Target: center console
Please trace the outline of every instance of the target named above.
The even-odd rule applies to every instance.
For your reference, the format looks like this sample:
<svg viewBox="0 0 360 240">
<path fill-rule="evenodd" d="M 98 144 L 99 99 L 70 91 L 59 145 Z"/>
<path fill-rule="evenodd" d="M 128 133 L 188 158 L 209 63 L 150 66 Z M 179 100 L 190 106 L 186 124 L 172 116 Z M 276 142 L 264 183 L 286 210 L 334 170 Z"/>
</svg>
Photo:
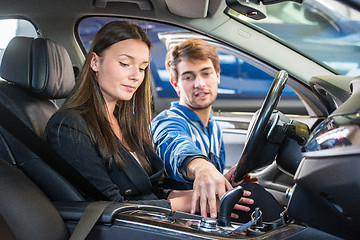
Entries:
<svg viewBox="0 0 360 240">
<path fill-rule="evenodd" d="M 243 191 L 242 187 L 236 187 L 227 193 L 220 202 L 218 219 L 213 219 L 197 215 L 179 212 L 173 212 L 169 209 L 153 206 L 118 203 L 113 203 L 106 208 L 99 220 L 86 239 L 158 239 L 162 240 L 169 239 L 306 239 L 310 236 L 315 236 L 319 239 L 337 239 L 325 233 L 309 227 L 295 223 L 287 219 L 285 212 L 276 222 L 263 222 L 261 209 L 257 209 L 252 213 L 250 221 L 246 223 L 240 223 L 231 221 L 230 216 L 231 210 L 235 204 L 242 195 Z M 57 202 L 55 205 L 62 216 L 70 233 L 73 232 L 84 210 L 89 203 L 87 202 Z"/>
</svg>

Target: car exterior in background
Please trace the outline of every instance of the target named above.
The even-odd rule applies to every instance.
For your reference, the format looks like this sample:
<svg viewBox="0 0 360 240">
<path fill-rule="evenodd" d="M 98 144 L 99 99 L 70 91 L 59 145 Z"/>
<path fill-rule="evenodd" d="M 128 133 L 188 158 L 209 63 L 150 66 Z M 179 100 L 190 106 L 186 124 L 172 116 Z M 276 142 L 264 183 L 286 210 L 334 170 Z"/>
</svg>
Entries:
<svg viewBox="0 0 360 240">
<path fill-rule="evenodd" d="M 150 67 L 152 79 L 154 102 L 156 113 L 168 108 L 171 102 L 177 100 L 178 96 L 170 83 L 169 76 L 165 68 L 165 56 L 167 51 L 172 45 L 190 38 L 201 38 L 210 42 L 218 48 L 221 71 L 221 81 L 218 90 L 218 95 L 216 103 L 214 105 L 214 111 L 250 112 L 260 108 L 261 103 L 268 91 L 273 79 L 273 77 L 264 71 L 253 65 L 243 60 L 242 56 L 238 54 L 235 50 L 217 41 L 181 28 L 150 21 L 132 20 L 145 29 L 152 42 L 151 60 Z M 79 36 L 83 43 L 86 50 L 89 49 L 91 41 L 98 29 L 108 22 L 121 19 L 115 18 L 91 17 L 82 20 L 79 25 Z M 291 88 L 287 86 L 284 91 L 282 98 L 288 100 L 287 106 L 292 105 L 285 110 L 294 114 L 303 114 L 306 112 L 297 95 Z"/>
</svg>

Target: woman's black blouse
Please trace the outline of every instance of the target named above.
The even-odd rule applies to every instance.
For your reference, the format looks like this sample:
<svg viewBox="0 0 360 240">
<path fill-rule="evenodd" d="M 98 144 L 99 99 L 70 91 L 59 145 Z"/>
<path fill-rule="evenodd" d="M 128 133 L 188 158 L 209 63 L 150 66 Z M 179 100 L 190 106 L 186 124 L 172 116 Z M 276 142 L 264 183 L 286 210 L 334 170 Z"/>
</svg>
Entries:
<svg viewBox="0 0 360 240">
<path fill-rule="evenodd" d="M 162 189 L 156 186 L 162 176 L 164 168 L 164 163 L 150 147 L 146 146 L 146 154 L 149 160 L 152 165 L 154 174 L 149 177 L 134 157 L 128 152 L 125 154 L 129 156 L 125 160 L 126 167 L 122 170 L 118 170 L 114 163 L 110 172 L 108 172 L 103 163 L 102 159 L 98 153 L 90 138 L 87 126 L 81 114 L 73 110 L 66 110 L 56 113 L 49 121 L 47 127 L 47 140 L 52 147 L 66 160 L 106 196 L 112 201 L 125 202 L 158 206 L 167 208 L 171 208 L 170 201 L 166 199 L 170 191 Z"/>
</svg>

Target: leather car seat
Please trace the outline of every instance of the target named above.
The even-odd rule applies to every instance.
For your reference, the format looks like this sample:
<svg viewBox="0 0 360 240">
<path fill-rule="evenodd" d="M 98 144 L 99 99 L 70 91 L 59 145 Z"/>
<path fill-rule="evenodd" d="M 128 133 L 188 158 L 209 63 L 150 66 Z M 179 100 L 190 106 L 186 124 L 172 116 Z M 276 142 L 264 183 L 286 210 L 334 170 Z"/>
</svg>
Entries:
<svg viewBox="0 0 360 240">
<path fill-rule="evenodd" d="M 0 159 L 0 233 L 1 239 L 15 239 L 19 240 L 32 239 L 43 240 L 52 239 L 56 240 L 69 239 L 69 234 L 64 222 L 59 213 L 52 203 L 38 187 L 32 182 L 19 170 L 12 166 L 4 160 Z"/>
<path fill-rule="evenodd" d="M 14 37 L 10 42 L 5 50 L 0 68 L 0 102 L 10 110 L 39 136 L 44 137 L 45 128 L 48 121 L 58 108 L 53 99 L 61 99 L 67 96 L 75 84 L 75 77 L 71 61 L 66 49 L 62 46 L 48 39 L 42 38 Z M 51 200 L 59 201 L 63 200 L 80 201 L 84 200 L 81 194 L 59 174 L 51 168 L 30 150 L 15 138 L 4 128 L 0 126 L 0 157 L 19 168 L 35 183 L 40 187 Z"/>
</svg>

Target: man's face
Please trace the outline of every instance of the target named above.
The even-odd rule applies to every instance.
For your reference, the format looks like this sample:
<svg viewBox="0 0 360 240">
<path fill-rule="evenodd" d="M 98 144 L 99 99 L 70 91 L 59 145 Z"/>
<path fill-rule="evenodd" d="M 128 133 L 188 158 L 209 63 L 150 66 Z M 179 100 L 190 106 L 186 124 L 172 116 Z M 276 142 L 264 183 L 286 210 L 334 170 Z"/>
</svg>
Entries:
<svg viewBox="0 0 360 240">
<path fill-rule="evenodd" d="M 178 79 L 177 83 L 174 79 L 171 79 L 171 83 L 179 96 L 180 100 L 179 101 L 180 104 L 189 108 L 196 111 L 197 110 L 205 109 L 210 108 L 217 96 L 218 85 L 220 82 L 220 72 L 216 72 L 212 62 L 210 59 L 204 60 L 192 60 L 184 59 L 177 65 L 178 75 Z"/>
</svg>

